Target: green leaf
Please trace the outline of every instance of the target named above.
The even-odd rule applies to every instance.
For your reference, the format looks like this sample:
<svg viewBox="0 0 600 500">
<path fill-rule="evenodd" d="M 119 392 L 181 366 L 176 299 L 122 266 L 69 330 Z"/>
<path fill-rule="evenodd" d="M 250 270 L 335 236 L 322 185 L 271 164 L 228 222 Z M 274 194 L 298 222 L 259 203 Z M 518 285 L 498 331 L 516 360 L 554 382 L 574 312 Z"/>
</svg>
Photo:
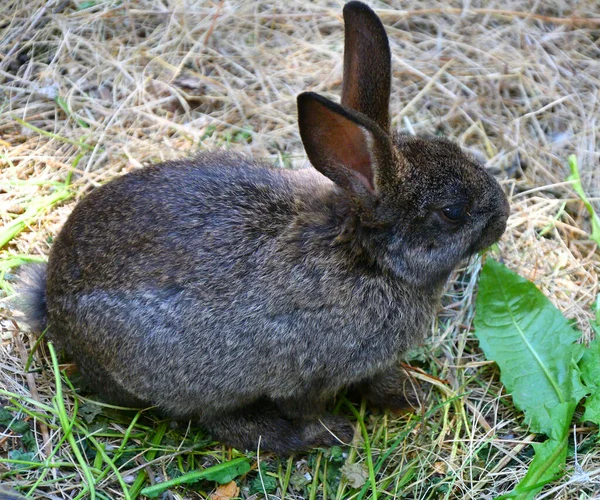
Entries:
<svg viewBox="0 0 600 500">
<path fill-rule="evenodd" d="M 584 386 L 581 380 L 582 370 L 587 370 L 592 381 L 597 375 L 598 363 L 597 348 L 587 350 L 582 346 L 574 343 L 580 336 L 562 315 L 534 285 L 496 261 L 488 259 L 482 271 L 479 294 L 476 302 L 475 333 L 487 358 L 496 361 L 500 368 L 502 381 L 512 395 L 514 404 L 525 413 L 525 418 L 533 432 L 545 434 L 551 438 L 542 443 L 533 443 L 535 455 L 525 476 L 512 492 L 499 498 L 532 499 L 549 482 L 562 472 L 566 458 L 570 425 L 577 404 L 589 391 L 591 386 Z"/>
<path fill-rule="evenodd" d="M 600 336 L 600 294 L 598 294 L 595 304 L 595 317 L 591 322 L 591 326 L 592 328 L 595 332 L 597 336 Z"/>
<path fill-rule="evenodd" d="M 597 388 L 600 383 L 600 343 L 598 338 L 590 343 L 588 348 L 584 350 L 583 355 L 579 364 L 582 378 L 586 386 L 590 388 Z"/>
<path fill-rule="evenodd" d="M 488 259 L 482 271 L 479 291 L 476 304 L 475 333 L 487 358 L 496 361 L 501 371 L 501 381 L 512 394 L 514 405 L 523 411 L 532 431 L 550 436 L 555 434 L 552 409 L 562 403 L 577 403 L 587 392 L 581 381 L 577 364 L 583 353 L 584 347 L 574 343 L 580 336 L 562 315 L 542 293 L 533 284 L 494 260 Z"/>
<path fill-rule="evenodd" d="M 582 420 L 592 422 L 600 426 L 600 391 L 596 390 L 593 394 L 586 399 L 585 404 L 585 410 Z"/>
<path fill-rule="evenodd" d="M 268 474 L 267 466 L 265 462 L 260 462 L 260 472 L 256 476 L 250 483 L 250 495 L 266 492 L 267 493 L 273 493 L 277 489 L 278 483 L 277 479 L 271 475 Z"/>
<path fill-rule="evenodd" d="M 519 498 L 520 500 L 533 499 L 544 486 L 556 478 L 557 474 L 561 472 L 564 466 L 566 458 L 568 439 L 558 441 L 554 439 L 549 439 L 542 443 L 532 443 L 535 453 L 534 458 L 530 464 L 527 474 L 519 483 L 509 496 Z"/>
<path fill-rule="evenodd" d="M 583 420 L 592 422 L 600 426 L 600 343 L 598 338 L 597 338 L 589 344 L 589 348 L 585 350 L 581 360 L 579 364 L 583 381 L 591 394 L 585 401 L 585 412 L 583 416 Z"/>
<path fill-rule="evenodd" d="M 3 407 L 0 407 L 0 426 L 6 427 L 7 431 L 9 430 L 16 434 L 20 435 L 20 440 L 27 451 L 34 452 L 37 450 L 37 443 L 35 438 L 28 423 L 22 420 L 16 419 L 12 412 Z"/>
<path fill-rule="evenodd" d="M 508 496 L 515 497 L 524 500 L 533 499 L 542 488 L 562 473 L 566 459 L 568 447 L 568 439 L 571 421 L 577 404 L 573 402 L 562 403 L 548 410 L 553 422 L 551 438 L 542 443 L 532 443 L 535 453 L 534 458 L 530 464 L 526 475 Z"/>
<path fill-rule="evenodd" d="M 36 458 L 36 453 L 28 451 L 24 451 L 16 449 L 8 451 L 8 459 L 10 460 L 28 462 L 39 462 L 39 459 Z M 18 469 L 27 467 L 27 465 L 23 464 L 16 463 L 13 467 Z"/>
<path fill-rule="evenodd" d="M 98 2 L 94 1 L 84 1 L 86 2 L 82 2 L 77 8 L 77 10 L 83 10 L 96 6 Z"/>
<path fill-rule="evenodd" d="M 593 207 L 582 186 L 578 167 L 578 163 L 576 155 L 570 155 L 568 159 L 569 166 L 572 174 L 566 179 L 572 182 L 573 188 L 584 204 L 590 215 L 591 219 L 592 230 L 591 239 L 600 245 L 600 220 Z"/>
<path fill-rule="evenodd" d="M 151 498 L 155 498 L 171 487 L 182 484 L 192 484 L 204 480 L 209 480 L 224 484 L 230 482 L 237 477 L 246 473 L 251 469 L 248 459 L 244 458 L 238 458 L 225 463 L 219 464 L 200 471 L 196 471 L 188 473 L 174 479 L 157 484 L 143 489 L 141 494 Z"/>
<path fill-rule="evenodd" d="M 220 484 L 225 484 L 230 482 L 239 476 L 245 474 L 250 471 L 251 467 L 247 459 L 243 458 L 233 460 L 227 463 L 217 465 L 205 470 L 205 474 L 203 479 L 214 481 Z"/>
<path fill-rule="evenodd" d="M 87 402 L 80 406 L 78 410 L 78 414 L 90 425 L 98 415 L 102 413 L 102 407 L 92 402 Z"/>
<path fill-rule="evenodd" d="M 295 491 L 301 491 L 311 482 L 312 478 L 308 473 L 301 470 L 296 470 L 291 476 L 290 480 L 290 484 Z"/>
</svg>

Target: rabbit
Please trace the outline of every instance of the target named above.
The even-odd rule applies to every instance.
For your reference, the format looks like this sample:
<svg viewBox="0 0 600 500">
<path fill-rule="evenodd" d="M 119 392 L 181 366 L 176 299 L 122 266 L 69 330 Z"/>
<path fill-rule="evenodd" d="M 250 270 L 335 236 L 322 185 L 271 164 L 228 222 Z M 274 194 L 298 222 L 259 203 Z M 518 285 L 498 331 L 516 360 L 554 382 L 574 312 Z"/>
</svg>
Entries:
<svg viewBox="0 0 600 500">
<path fill-rule="evenodd" d="M 299 131 L 312 167 L 289 171 L 228 152 L 201 153 L 193 159 L 166 162 L 128 173 L 94 190 L 77 204 L 52 246 L 47 265 L 29 268 L 23 278 L 24 309 L 34 330 L 48 329 L 48 337 L 73 359 L 92 388 L 104 401 L 132 407 L 154 407 L 172 419 L 192 419 L 219 441 L 239 449 L 258 449 L 282 455 L 351 441 L 355 430 L 347 418 L 327 413 L 327 406 L 341 391 L 357 386 L 370 403 L 392 408 L 403 405 L 405 377 L 399 363 L 404 352 L 422 340 L 436 312 L 447 279 L 460 262 L 497 241 L 505 230 L 510 205 L 499 184 L 477 161 L 447 139 L 409 136 L 390 132 L 391 55 L 386 31 L 377 15 L 363 3 L 354 0 L 344 6 L 345 40 L 341 105 L 310 91 L 297 96 Z"/>
</svg>

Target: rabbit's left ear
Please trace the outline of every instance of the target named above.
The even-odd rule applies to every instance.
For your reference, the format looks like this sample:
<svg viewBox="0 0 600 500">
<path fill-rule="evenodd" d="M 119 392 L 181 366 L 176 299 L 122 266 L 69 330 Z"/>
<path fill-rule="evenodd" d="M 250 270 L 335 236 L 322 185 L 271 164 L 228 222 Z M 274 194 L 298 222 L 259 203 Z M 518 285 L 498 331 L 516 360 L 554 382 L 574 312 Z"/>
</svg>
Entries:
<svg viewBox="0 0 600 500">
<path fill-rule="evenodd" d="M 398 162 L 390 137 L 373 121 L 357 112 L 345 108 L 315 93 L 305 92 L 298 96 L 299 129 L 304 147 L 313 166 L 341 187 L 357 195 L 371 197 L 379 193 L 382 187 L 395 179 Z"/>
<path fill-rule="evenodd" d="M 345 27 L 344 65 L 341 104 L 345 107 L 356 110 L 376 122 L 385 132 L 389 132 L 390 124 L 389 103 L 391 88 L 391 54 L 387 35 L 379 18 L 370 7 L 361 2 L 351 1 L 344 6 L 343 12 Z"/>
</svg>

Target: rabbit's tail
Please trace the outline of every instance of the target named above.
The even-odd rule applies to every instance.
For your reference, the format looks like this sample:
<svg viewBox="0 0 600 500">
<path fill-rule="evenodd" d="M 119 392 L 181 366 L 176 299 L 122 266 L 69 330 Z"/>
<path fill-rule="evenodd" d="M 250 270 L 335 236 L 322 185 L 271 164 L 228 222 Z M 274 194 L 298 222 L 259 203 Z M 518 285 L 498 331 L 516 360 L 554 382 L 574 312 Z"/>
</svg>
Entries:
<svg viewBox="0 0 600 500">
<path fill-rule="evenodd" d="M 40 333 L 44 331 L 48 323 L 48 316 L 46 298 L 46 270 L 47 266 L 44 262 L 26 265 L 19 274 L 19 283 L 17 286 L 17 296 L 14 302 L 15 309 L 19 312 L 18 319 L 25 323 L 35 332 Z"/>
</svg>

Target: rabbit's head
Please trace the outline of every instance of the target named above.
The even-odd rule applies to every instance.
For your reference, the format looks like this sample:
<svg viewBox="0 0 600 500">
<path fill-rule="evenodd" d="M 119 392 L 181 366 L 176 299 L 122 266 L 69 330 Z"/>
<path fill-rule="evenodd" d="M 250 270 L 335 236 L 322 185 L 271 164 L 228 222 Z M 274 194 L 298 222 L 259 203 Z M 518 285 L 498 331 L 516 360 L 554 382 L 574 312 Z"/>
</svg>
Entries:
<svg viewBox="0 0 600 500">
<path fill-rule="evenodd" d="M 341 106 L 317 94 L 307 92 L 298 96 L 299 127 L 303 143 L 312 165 L 335 183 L 348 198 L 352 209 L 355 236 L 372 259 L 395 274 L 416 285 L 433 285 L 443 282 L 461 260 L 497 241 L 504 232 L 509 211 L 507 199 L 498 183 L 474 158 L 446 139 L 391 134 L 389 107 L 391 72 L 391 56 L 387 37 L 381 21 L 370 8 L 359 2 L 349 2 L 344 9 L 345 31 L 344 69 Z"/>
</svg>

